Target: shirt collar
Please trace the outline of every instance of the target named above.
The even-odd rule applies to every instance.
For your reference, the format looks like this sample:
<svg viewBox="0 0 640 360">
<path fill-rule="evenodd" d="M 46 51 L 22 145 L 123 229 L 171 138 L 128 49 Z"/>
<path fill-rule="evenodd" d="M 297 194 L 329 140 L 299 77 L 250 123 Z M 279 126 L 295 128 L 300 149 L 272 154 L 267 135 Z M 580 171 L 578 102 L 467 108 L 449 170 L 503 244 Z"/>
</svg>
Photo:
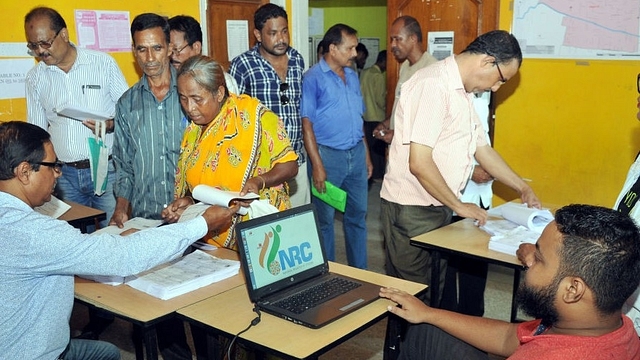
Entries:
<svg viewBox="0 0 640 360">
<path fill-rule="evenodd" d="M 169 66 L 171 75 L 170 92 L 172 88 L 177 88 L 177 71 L 170 63 Z M 145 90 L 151 91 L 150 88 L 148 81 L 147 75 L 143 73 L 143 78 L 142 85 Z"/>
</svg>

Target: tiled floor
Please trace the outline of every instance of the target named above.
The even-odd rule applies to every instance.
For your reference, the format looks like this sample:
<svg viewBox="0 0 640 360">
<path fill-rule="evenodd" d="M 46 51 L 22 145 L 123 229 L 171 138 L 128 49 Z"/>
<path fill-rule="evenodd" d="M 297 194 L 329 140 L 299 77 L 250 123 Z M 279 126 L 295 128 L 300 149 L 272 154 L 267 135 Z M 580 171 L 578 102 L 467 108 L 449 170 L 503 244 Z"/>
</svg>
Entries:
<svg viewBox="0 0 640 360">
<path fill-rule="evenodd" d="M 366 359 L 375 360 L 382 359 L 382 351 L 386 321 L 381 321 L 363 332 L 320 357 L 321 360 L 340 359 Z M 509 320 L 513 271 L 499 266 L 490 266 L 487 287 L 485 294 L 485 316 L 505 320 Z M 380 183 L 374 182 L 371 187 L 369 194 L 369 211 L 367 219 L 369 238 L 369 270 L 384 273 L 384 256 L 382 236 L 380 231 L 379 212 L 379 197 Z M 117 319 L 103 334 L 101 339 L 116 344 L 122 351 L 122 360 L 135 360 L 131 338 L 131 325 L 124 321 Z M 342 223 L 337 215 L 335 228 L 336 238 L 337 262 L 346 263 L 342 231 Z M 80 330 L 87 320 L 87 314 L 85 306 L 77 305 L 72 316 L 72 330 Z"/>
</svg>

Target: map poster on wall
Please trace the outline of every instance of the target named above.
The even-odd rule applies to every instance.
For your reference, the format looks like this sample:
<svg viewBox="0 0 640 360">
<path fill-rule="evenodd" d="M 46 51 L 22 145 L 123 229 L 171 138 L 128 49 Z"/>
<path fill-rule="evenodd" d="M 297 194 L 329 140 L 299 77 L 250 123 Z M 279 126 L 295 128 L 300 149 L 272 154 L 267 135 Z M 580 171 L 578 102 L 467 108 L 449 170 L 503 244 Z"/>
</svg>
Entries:
<svg viewBox="0 0 640 360">
<path fill-rule="evenodd" d="M 132 42 L 130 34 L 130 19 L 128 11 L 110 11 L 88 10 L 75 10 L 75 19 L 77 38 L 77 44 L 79 47 L 106 52 L 130 52 Z"/>
<path fill-rule="evenodd" d="M 636 0 L 514 0 L 513 32 L 520 44 L 524 57 L 531 58 L 622 60 L 640 60 L 640 1 Z"/>
</svg>

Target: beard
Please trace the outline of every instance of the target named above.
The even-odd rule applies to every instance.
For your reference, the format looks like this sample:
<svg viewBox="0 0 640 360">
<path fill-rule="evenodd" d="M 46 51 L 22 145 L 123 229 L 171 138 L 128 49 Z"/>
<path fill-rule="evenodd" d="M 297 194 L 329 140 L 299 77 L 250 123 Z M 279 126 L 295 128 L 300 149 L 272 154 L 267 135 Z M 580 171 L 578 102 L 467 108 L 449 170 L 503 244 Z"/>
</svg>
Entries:
<svg viewBox="0 0 640 360">
<path fill-rule="evenodd" d="M 559 279 L 554 279 L 551 284 L 540 288 L 535 288 L 528 285 L 524 282 L 521 284 L 517 292 L 516 299 L 518 306 L 528 315 L 541 320 L 542 325 L 550 326 L 556 323 L 559 319 L 559 315 L 554 303 L 555 298 L 559 284 Z"/>
</svg>

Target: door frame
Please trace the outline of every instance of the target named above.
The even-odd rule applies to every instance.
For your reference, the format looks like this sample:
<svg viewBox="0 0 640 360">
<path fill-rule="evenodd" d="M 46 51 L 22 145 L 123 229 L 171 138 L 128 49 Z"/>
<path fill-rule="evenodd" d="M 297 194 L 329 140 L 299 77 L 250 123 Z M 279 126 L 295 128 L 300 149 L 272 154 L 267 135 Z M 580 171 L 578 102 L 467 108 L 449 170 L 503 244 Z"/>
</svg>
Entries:
<svg viewBox="0 0 640 360">
<path fill-rule="evenodd" d="M 308 21 L 308 14 L 309 10 L 308 1 L 296 0 L 271 0 L 270 2 L 281 6 L 287 10 L 291 27 L 290 31 L 291 37 L 290 41 L 292 45 L 303 57 L 305 61 L 305 66 L 308 67 L 309 62 Z M 209 54 L 208 43 L 207 4 L 207 0 L 199 0 L 200 23 L 202 28 L 203 38 L 202 50 L 204 54 Z M 289 3 L 290 8 L 287 7 L 287 3 Z M 254 35 L 249 34 L 250 38 Z"/>
</svg>

